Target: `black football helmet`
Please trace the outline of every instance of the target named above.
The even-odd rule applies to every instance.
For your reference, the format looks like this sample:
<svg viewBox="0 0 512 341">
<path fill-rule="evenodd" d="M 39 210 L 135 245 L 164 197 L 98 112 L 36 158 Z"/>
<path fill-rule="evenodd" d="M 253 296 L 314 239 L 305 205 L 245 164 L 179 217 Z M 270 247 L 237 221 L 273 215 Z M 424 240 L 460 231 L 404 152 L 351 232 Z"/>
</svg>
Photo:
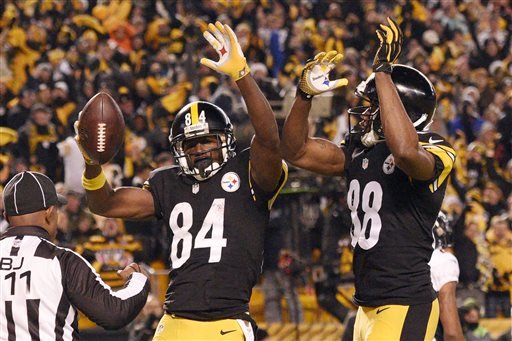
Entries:
<svg viewBox="0 0 512 341">
<path fill-rule="evenodd" d="M 449 222 L 448 218 L 444 212 L 440 211 L 436 220 L 433 227 L 433 231 L 435 242 L 435 248 L 442 247 L 440 248 L 453 247 L 453 237 L 452 239 L 453 230 Z"/>
<path fill-rule="evenodd" d="M 433 86 L 426 76 L 416 69 L 412 67 L 395 63 L 391 76 L 405 109 L 417 131 L 422 131 L 427 130 L 432 122 L 436 106 L 436 94 Z M 356 115 L 359 120 L 358 124 L 350 129 L 350 139 L 356 140 L 360 140 L 365 147 L 370 147 L 379 141 L 384 139 L 384 135 L 380 118 L 379 102 L 375 82 L 375 73 L 372 73 L 369 77 L 358 85 L 355 92 L 356 96 L 369 102 L 370 106 L 361 106 L 349 109 L 349 115 Z"/>
<path fill-rule="evenodd" d="M 171 146 L 171 150 L 177 162 L 185 174 L 190 175 L 200 181 L 205 180 L 214 175 L 229 159 L 235 155 L 236 142 L 233 133 L 233 127 L 228 116 L 221 108 L 211 103 L 203 101 L 195 101 L 187 105 L 180 110 L 176 116 L 171 128 L 169 139 Z M 217 147 L 202 152 L 194 155 L 196 158 L 202 160 L 194 163 L 190 157 L 192 154 L 186 153 L 184 145 L 191 140 L 206 136 L 215 136 L 217 140 Z M 221 150 L 221 161 L 214 156 L 212 152 Z"/>
</svg>

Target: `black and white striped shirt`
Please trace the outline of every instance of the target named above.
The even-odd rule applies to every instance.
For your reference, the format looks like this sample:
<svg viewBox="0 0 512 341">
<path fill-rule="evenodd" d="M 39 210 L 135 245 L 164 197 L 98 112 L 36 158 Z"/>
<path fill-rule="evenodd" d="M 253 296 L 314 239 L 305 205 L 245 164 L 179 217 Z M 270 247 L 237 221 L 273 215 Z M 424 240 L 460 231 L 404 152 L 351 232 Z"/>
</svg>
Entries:
<svg viewBox="0 0 512 341">
<path fill-rule="evenodd" d="M 59 247 L 50 242 L 49 234 L 43 228 L 34 226 L 19 226 L 8 229 L 0 239 L 0 340 L 78 340 L 78 323 L 77 308 L 97 324 L 107 329 L 118 329 L 133 320 L 145 304 L 150 288 L 148 279 L 142 273 L 133 273 L 129 281 L 123 289 L 115 292 L 101 280 L 99 276 L 86 260 L 71 250 Z"/>
</svg>

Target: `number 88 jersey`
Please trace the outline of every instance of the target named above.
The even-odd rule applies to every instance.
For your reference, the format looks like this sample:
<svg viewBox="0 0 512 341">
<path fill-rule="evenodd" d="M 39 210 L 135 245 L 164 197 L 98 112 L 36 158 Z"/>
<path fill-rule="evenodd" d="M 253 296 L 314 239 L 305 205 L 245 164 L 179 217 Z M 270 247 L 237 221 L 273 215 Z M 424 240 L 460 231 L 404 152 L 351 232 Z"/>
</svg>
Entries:
<svg viewBox="0 0 512 341">
<path fill-rule="evenodd" d="M 287 179 L 287 168 L 284 162 L 280 184 L 274 193 L 266 193 L 258 189 L 250 178 L 249 148 L 232 157 L 213 177 L 203 181 L 197 181 L 192 177 L 184 175 L 178 166 L 154 170 L 145 186 L 152 192 L 157 217 L 163 219 L 170 231 L 170 259 L 171 263 L 170 282 L 166 295 L 165 308 L 167 313 L 191 319 L 206 320 L 228 318 L 248 311 L 248 304 L 253 287 L 256 283 L 261 270 L 263 258 L 263 243 L 265 229 L 268 225 L 270 207 Z"/>
<path fill-rule="evenodd" d="M 430 279 L 430 269 L 428 265 L 432 252 L 432 228 L 443 201 L 449 174 L 455 159 L 455 152 L 445 139 L 434 133 L 419 133 L 420 145 L 435 156 L 436 163 L 435 177 L 430 181 L 420 181 L 412 179 L 396 166 L 392 155 L 385 142 L 376 144 L 373 148 L 354 151 L 346 172 L 348 186 L 347 203 L 351 213 L 352 222 L 351 233 L 354 250 L 355 302 L 362 306 L 378 306 L 388 304 L 400 304 L 407 305 L 431 302 L 435 296 Z"/>
</svg>

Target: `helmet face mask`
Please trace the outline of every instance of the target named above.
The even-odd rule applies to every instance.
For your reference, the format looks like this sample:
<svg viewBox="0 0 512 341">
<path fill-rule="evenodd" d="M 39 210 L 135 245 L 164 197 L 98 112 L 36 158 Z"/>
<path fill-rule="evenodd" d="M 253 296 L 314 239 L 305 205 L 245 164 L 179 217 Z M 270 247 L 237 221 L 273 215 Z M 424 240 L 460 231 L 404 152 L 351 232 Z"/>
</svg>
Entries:
<svg viewBox="0 0 512 341">
<path fill-rule="evenodd" d="M 417 131 L 423 131 L 427 130 L 432 122 L 435 111 L 436 103 L 436 95 L 432 83 L 420 71 L 405 65 L 395 64 L 391 76 L 396 87 L 398 93 L 408 115 Z M 352 108 L 348 110 L 349 116 L 349 126 L 350 124 L 350 116 L 357 116 L 360 123 L 350 130 L 351 135 L 353 134 L 357 136 L 356 140 L 360 140 L 365 147 L 370 147 L 385 139 L 380 118 L 380 113 L 379 102 L 375 82 L 375 75 L 373 72 L 369 77 L 358 85 L 355 92 L 356 96 L 368 102 L 370 106 L 364 106 Z M 363 125 L 364 130 L 357 126 Z"/>
<path fill-rule="evenodd" d="M 359 121 L 353 128 L 350 128 L 350 134 L 357 137 L 358 140 L 366 147 L 370 147 L 374 145 L 378 142 L 384 140 L 384 135 L 380 121 L 379 112 L 380 114 L 379 107 L 371 105 L 369 106 L 360 106 L 349 109 L 348 111 L 350 115 L 356 116 Z"/>
<path fill-rule="evenodd" d="M 192 102 L 180 110 L 176 116 L 172 126 L 169 138 L 171 145 L 171 150 L 177 163 L 180 167 L 184 174 L 192 176 L 197 180 L 202 181 L 211 177 L 221 169 L 227 161 L 235 155 L 236 142 L 233 133 L 233 129 L 229 119 L 225 112 L 217 106 L 207 102 Z"/>
</svg>

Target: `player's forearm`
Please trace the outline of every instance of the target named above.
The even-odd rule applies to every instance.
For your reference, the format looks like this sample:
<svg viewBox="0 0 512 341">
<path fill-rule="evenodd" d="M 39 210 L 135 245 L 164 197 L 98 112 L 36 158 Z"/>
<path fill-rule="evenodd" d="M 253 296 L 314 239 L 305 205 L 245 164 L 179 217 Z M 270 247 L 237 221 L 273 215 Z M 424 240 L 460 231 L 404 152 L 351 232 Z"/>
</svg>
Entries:
<svg viewBox="0 0 512 341">
<path fill-rule="evenodd" d="M 86 192 L 87 204 L 92 213 L 100 215 L 107 216 L 109 203 L 113 195 L 113 191 L 109 183 L 104 177 L 103 171 L 101 165 L 92 165 L 86 164 L 86 165 L 82 182 Z"/>
<path fill-rule="evenodd" d="M 304 153 L 309 131 L 308 122 L 308 117 L 311 106 L 311 102 L 298 97 L 297 97 L 294 102 L 284 124 L 281 142 L 281 153 L 283 157 L 293 163 L 295 161 L 299 160 Z"/>
<path fill-rule="evenodd" d="M 395 158 L 408 158 L 411 153 L 416 153 L 419 141 L 416 130 L 413 125 L 401 101 L 395 86 L 390 75 L 382 72 L 377 72 L 375 78 L 377 91 L 379 100 L 380 114 L 386 142 L 390 150 Z"/>
<path fill-rule="evenodd" d="M 277 151 L 279 147 L 279 135 L 275 116 L 270 105 L 253 78 L 250 74 L 237 81 L 237 83 L 248 109 L 249 116 L 255 131 L 255 134 L 260 143 L 268 149 Z"/>
<path fill-rule="evenodd" d="M 94 213 L 103 216 L 113 218 L 122 218 L 139 220 L 151 218 L 155 213 L 155 208 L 151 192 L 147 190 L 136 187 L 121 187 L 113 189 L 107 180 L 100 166 L 96 165 L 86 165 L 86 167 L 82 181 L 83 186 L 86 190 L 87 203 L 90 210 Z"/>
<path fill-rule="evenodd" d="M 92 320 L 106 329 L 118 329 L 124 326 L 134 319 L 143 307 L 151 290 L 149 280 L 143 273 L 133 273 L 128 282 L 123 289 L 116 291 L 111 290 L 86 262 L 79 260 L 77 255 L 71 255 L 74 261 L 70 261 L 66 263 L 66 274 L 63 278 L 66 282 L 66 293 L 69 300 Z"/>
<path fill-rule="evenodd" d="M 444 336 L 444 340 L 447 341 L 462 341 L 465 339 L 464 338 L 458 317 L 457 315 L 453 315 L 455 316 L 450 316 L 446 318 L 441 318 L 441 323 L 443 327 Z"/>
<path fill-rule="evenodd" d="M 439 293 L 440 318 L 444 333 L 444 340 L 455 341 L 463 341 L 464 339 L 457 308 L 456 301 L 456 282 L 449 282 L 442 287 Z"/>
</svg>

